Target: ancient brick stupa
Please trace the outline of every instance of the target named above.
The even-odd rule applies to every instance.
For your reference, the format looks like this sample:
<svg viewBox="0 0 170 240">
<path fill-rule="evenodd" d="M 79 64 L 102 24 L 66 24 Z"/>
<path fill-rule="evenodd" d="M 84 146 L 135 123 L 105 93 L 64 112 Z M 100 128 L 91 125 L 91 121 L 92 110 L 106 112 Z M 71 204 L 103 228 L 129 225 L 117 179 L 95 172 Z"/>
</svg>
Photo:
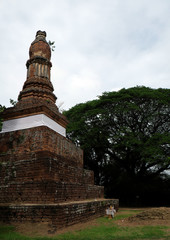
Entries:
<svg viewBox="0 0 170 240">
<path fill-rule="evenodd" d="M 51 55 L 51 50 L 49 45 L 46 40 L 46 33 L 42 31 L 38 31 L 35 39 L 30 46 L 29 55 L 29 59 L 26 64 L 27 68 L 27 77 L 22 90 L 19 94 L 17 104 L 13 107 L 6 109 L 3 114 L 3 126 L 0 135 L 0 221 L 7 221 L 11 222 L 15 221 L 26 222 L 48 222 L 57 228 L 56 229 L 63 227 L 103 215 L 105 212 L 106 205 L 111 204 L 118 208 L 118 199 L 108 200 L 104 199 L 104 191 L 103 187 L 94 185 L 94 175 L 92 171 L 83 169 L 83 152 L 66 138 L 66 130 L 67 120 L 58 110 L 57 106 L 55 105 L 56 97 L 53 92 L 54 90 L 50 78 L 50 70 L 52 65 L 50 61 Z"/>
</svg>

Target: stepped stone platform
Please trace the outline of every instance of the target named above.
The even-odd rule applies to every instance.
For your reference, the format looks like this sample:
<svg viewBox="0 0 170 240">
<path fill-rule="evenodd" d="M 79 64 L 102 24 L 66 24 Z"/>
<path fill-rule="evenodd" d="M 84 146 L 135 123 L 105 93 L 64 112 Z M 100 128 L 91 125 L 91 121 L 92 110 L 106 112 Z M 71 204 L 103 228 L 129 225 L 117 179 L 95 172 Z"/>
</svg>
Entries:
<svg viewBox="0 0 170 240">
<path fill-rule="evenodd" d="M 90 200 L 79 201 L 67 202 L 66 203 L 50 204 L 0 204 L 0 221 L 7 222 L 19 222 L 24 223 L 31 222 L 35 223 L 44 222 L 48 222 L 50 225 L 55 226 L 56 229 L 60 229 L 74 224 L 87 221 L 105 215 L 105 210 L 108 205 L 113 205 L 118 209 L 118 200 L 109 199 L 88 199 Z"/>
<path fill-rule="evenodd" d="M 17 105 L 7 109 L 0 115 L 4 119 L 2 130 L 0 133 L 0 221 L 9 222 L 47 222 L 53 225 L 57 229 L 104 215 L 107 205 L 113 205 L 118 210 L 119 204 L 119 199 L 104 199 L 104 187 L 94 185 L 94 172 L 83 168 L 83 151 L 66 138 L 66 128 L 68 121 L 59 111 L 55 103 L 56 98 L 53 92 L 53 87 L 50 78 L 50 69 L 52 65 L 50 61 L 51 53 L 50 47 L 46 41 L 46 32 L 38 31 L 29 51 L 30 58 L 27 62 L 27 79 L 24 84 L 23 89 L 19 94 Z"/>
<path fill-rule="evenodd" d="M 107 205 L 114 205 L 117 210 L 119 206 L 119 199 L 104 199 L 104 187 L 94 185 L 94 173 L 83 168 L 83 153 L 81 149 L 76 147 L 72 142 L 47 127 L 41 126 L 34 128 L 15 131 L 0 134 L 0 221 L 9 222 L 47 222 L 59 229 L 82 221 L 86 221 L 97 217 L 104 216 Z"/>
</svg>

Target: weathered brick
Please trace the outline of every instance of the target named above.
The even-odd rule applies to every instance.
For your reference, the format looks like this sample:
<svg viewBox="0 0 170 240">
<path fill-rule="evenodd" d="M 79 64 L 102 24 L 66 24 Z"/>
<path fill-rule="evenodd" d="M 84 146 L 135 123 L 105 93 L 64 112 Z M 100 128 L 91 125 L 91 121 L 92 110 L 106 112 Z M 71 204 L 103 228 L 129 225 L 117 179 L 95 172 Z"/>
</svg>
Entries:
<svg viewBox="0 0 170 240">
<path fill-rule="evenodd" d="M 114 205 L 115 209 L 118 210 L 119 204 L 118 199 L 112 200 L 106 200 L 102 199 L 97 201 L 92 200 L 75 202 L 73 203 L 47 204 L 40 205 L 42 204 L 29 204 L 23 205 L 25 204 L 19 205 L 20 204 L 14 205 L 16 204 L 10 205 L 0 205 L 0 221 L 11 222 L 47 222 L 52 225 L 57 229 L 63 228 L 74 224 L 87 221 L 91 219 L 105 215 L 105 210 L 108 205 Z"/>
</svg>

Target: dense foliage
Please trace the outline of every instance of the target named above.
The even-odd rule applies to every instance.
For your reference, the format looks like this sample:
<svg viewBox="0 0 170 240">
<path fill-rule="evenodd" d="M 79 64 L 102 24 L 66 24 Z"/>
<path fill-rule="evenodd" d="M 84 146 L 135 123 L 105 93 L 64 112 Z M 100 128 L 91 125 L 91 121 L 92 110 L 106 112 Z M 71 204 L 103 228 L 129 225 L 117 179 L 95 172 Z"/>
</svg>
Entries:
<svg viewBox="0 0 170 240">
<path fill-rule="evenodd" d="M 144 87 L 134 87 L 136 88 L 124 89 L 117 92 L 107 92 L 100 96 L 95 100 L 85 103 L 77 105 L 64 113 L 70 122 L 67 129 L 67 136 L 74 142 L 84 150 L 84 163 L 86 168 L 92 169 L 95 173 L 95 180 L 96 184 L 100 184 L 105 186 L 106 194 L 107 197 L 119 197 L 123 203 L 138 202 L 144 204 L 161 203 L 163 196 L 166 204 L 170 200 L 170 182 L 169 175 L 165 172 L 170 169 L 170 89 L 152 89 Z"/>
<path fill-rule="evenodd" d="M 2 123 L 3 119 L 1 117 L 1 113 L 4 111 L 5 107 L 6 106 L 2 106 L 0 103 L 0 132 L 2 128 Z"/>
<path fill-rule="evenodd" d="M 3 111 L 7 108 L 6 107 L 0 104 L 0 132 L 2 129 L 2 124 L 3 120 L 2 115 Z M 10 104 L 13 106 L 15 106 L 17 102 L 17 101 L 12 100 L 14 99 L 10 99 Z"/>
</svg>

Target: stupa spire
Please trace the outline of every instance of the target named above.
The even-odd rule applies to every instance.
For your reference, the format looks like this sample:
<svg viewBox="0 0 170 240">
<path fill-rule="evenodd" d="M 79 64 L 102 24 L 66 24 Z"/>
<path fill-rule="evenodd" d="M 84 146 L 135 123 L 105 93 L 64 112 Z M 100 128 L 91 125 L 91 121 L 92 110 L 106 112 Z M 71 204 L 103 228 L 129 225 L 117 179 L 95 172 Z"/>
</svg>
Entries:
<svg viewBox="0 0 170 240">
<path fill-rule="evenodd" d="M 46 32 L 44 31 L 39 31 L 41 30 L 37 31 L 35 40 L 32 42 L 29 51 L 29 58 L 26 64 L 27 68 L 27 78 L 24 84 L 23 88 L 18 97 L 18 101 L 26 101 L 32 103 L 36 101 L 47 101 L 53 103 L 55 103 L 56 99 L 57 99 L 53 92 L 54 90 L 52 84 L 50 80 L 50 72 L 52 65 L 50 61 L 51 57 L 51 50 L 49 45 L 47 41 L 46 40 Z"/>
<path fill-rule="evenodd" d="M 57 99 L 53 92 L 54 91 L 53 86 L 50 80 L 50 72 L 52 65 L 50 61 L 51 57 L 51 50 L 49 45 L 46 39 L 46 32 L 38 30 L 36 34 L 35 40 L 31 44 L 29 51 L 29 58 L 26 64 L 27 68 L 27 75 L 26 80 L 24 83 L 22 91 L 19 93 L 18 100 L 17 104 L 11 108 L 7 108 L 3 113 L 3 119 L 4 119 L 2 131 L 4 132 L 8 132 L 16 130 L 31 128 L 41 126 L 46 126 L 52 129 L 65 137 L 66 135 L 66 126 L 68 122 L 66 118 L 58 110 L 58 108 L 55 103 Z"/>
</svg>

